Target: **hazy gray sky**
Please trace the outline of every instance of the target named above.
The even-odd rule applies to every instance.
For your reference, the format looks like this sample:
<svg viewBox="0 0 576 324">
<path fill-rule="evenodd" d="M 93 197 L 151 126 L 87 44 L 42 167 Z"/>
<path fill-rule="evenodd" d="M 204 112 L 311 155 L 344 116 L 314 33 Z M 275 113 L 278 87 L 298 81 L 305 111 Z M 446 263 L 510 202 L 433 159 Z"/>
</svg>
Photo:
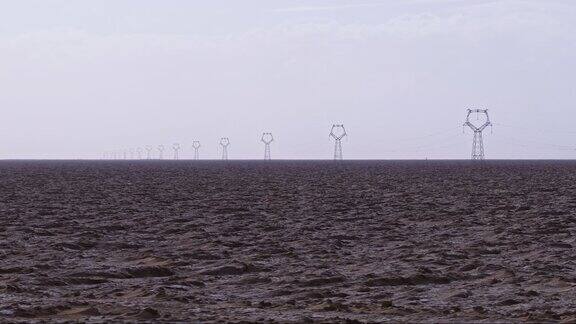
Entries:
<svg viewBox="0 0 576 324">
<path fill-rule="evenodd" d="M 332 123 L 345 123 L 350 136 L 343 146 L 346 158 L 469 158 L 472 134 L 461 134 L 466 107 L 489 108 L 495 125 L 493 134 L 486 134 L 486 153 L 488 158 L 576 158 L 576 87 L 576 0 L 273 0 L 0 0 L 0 158 L 98 158 L 103 151 L 178 142 L 185 148 L 183 155 L 189 158 L 192 140 L 201 140 L 204 158 L 218 158 L 218 139 L 223 136 L 231 138 L 230 158 L 261 158 L 264 149 L 258 138 L 263 131 L 273 132 L 276 138 L 272 151 L 274 158 L 330 158 L 333 147 L 328 135 Z"/>
</svg>

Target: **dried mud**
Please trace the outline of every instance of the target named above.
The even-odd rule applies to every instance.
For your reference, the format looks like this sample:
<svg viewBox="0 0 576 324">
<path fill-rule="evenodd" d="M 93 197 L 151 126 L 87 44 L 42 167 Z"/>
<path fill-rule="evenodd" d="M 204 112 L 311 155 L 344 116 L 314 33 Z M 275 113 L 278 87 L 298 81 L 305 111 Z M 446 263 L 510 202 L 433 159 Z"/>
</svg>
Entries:
<svg viewBox="0 0 576 324">
<path fill-rule="evenodd" d="M 576 228 L 576 162 L 490 162 L 478 165 L 467 162 L 228 162 L 0 162 L 0 321 L 234 321 L 407 322 L 576 322 L 575 232 Z"/>
</svg>

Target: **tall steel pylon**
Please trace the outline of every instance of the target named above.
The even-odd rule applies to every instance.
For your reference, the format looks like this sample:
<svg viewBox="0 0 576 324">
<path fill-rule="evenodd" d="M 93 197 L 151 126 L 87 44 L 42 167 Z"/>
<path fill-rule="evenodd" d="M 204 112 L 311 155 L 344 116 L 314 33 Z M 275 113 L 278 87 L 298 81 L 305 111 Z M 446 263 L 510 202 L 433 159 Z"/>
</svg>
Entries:
<svg viewBox="0 0 576 324">
<path fill-rule="evenodd" d="M 165 147 L 164 149 L 164 145 L 159 145 L 158 147 L 159 155 L 159 159 L 162 160 L 163 158 L 163 154 Z"/>
<path fill-rule="evenodd" d="M 224 137 L 222 138 L 221 138 L 219 143 L 222 148 L 222 160 L 228 160 L 228 146 L 230 145 L 230 141 L 229 138 L 225 137 Z"/>
<path fill-rule="evenodd" d="M 343 160 L 342 144 L 341 140 L 348 135 L 343 124 L 334 124 L 332 127 L 331 131 L 330 136 L 331 137 L 335 139 L 334 160 Z"/>
<path fill-rule="evenodd" d="M 465 127 L 468 126 L 474 133 L 473 137 L 472 156 L 472 160 L 485 160 L 483 137 L 483 132 L 487 127 L 492 126 L 489 115 L 487 109 L 468 109 L 467 114 L 466 121 L 463 126 Z M 482 125 L 478 126 L 471 122 L 470 118 L 472 114 L 482 114 L 485 116 L 485 120 Z"/>
<path fill-rule="evenodd" d="M 271 152 L 270 145 L 274 140 L 272 133 L 263 133 L 261 140 L 265 145 L 264 160 L 271 160 Z"/>
<path fill-rule="evenodd" d="M 194 150 L 194 160 L 199 160 L 199 148 L 201 147 L 201 143 L 198 141 L 193 141 L 192 146 L 192 147 Z"/>
<path fill-rule="evenodd" d="M 153 159 L 152 158 L 152 153 L 153 149 L 152 146 L 146 146 L 146 148 L 145 148 L 147 152 L 147 160 Z"/>
<path fill-rule="evenodd" d="M 179 160 L 179 156 L 180 144 L 176 143 L 174 143 L 172 147 L 174 151 L 174 160 Z"/>
</svg>

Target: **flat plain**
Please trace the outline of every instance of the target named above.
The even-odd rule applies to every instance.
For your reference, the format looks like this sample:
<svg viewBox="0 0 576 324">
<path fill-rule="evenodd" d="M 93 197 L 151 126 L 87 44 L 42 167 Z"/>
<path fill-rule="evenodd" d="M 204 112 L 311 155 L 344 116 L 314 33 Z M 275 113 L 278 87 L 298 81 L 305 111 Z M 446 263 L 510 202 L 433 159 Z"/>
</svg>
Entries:
<svg viewBox="0 0 576 324">
<path fill-rule="evenodd" d="M 529 161 L 488 161 L 482 164 L 465 161 L 382 161 L 306 162 L 78 161 L 0 161 L 0 322 L 26 321 L 176 321 L 385 322 L 576 322 L 576 162 Z"/>
</svg>

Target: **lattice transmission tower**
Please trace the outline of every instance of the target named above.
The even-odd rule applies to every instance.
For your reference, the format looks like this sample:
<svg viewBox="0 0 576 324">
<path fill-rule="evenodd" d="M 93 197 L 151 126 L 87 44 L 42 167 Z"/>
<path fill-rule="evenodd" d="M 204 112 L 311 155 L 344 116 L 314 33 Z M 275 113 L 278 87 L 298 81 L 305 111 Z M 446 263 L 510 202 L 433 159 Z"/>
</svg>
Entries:
<svg viewBox="0 0 576 324">
<path fill-rule="evenodd" d="M 263 133 L 261 140 L 265 145 L 264 160 L 271 160 L 271 149 L 270 145 L 274 140 L 272 133 Z"/>
<path fill-rule="evenodd" d="M 199 160 L 199 150 L 201 146 L 201 143 L 198 141 L 193 141 L 192 146 L 192 147 L 194 150 L 194 160 Z"/>
<path fill-rule="evenodd" d="M 467 114 L 466 121 L 463 126 L 465 127 L 468 126 L 473 132 L 472 160 L 484 160 L 485 156 L 483 138 L 483 131 L 488 127 L 492 127 L 492 124 L 490 120 L 489 114 L 487 109 L 468 109 Z M 471 120 L 471 116 L 476 113 L 477 119 L 480 119 L 480 115 L 484 115 L 484 123 L 481 125 L 474 124 Z"/>
<path fill-rule="evenodd" d="M 174 143 L 172 147 L 174 152 L 174 160 L 179 160 L 179 156 L 180 144 L 178 143 Z"/>
<path fill-rule="evenodd" d="M 163 154 L 165 149 L 164 145 L 160 145 L 158 146 L 159 156 L 159 160 L 162 160 L 163 158 Z"/>
<path fill-rule="evenodd" d="M 228 146 L 230 145 L 230 141 L 229 138 L 225 137 L 224 137 L 222 138 L 221 138 L 219 143 L 222 148 L 222 160 L 228 160 Z"/>
<path fill-rule="evenodd" d="M 334 160 L 343 160 L 342 143 L 342 139 L 347 136 L 347 133 L 343 124 L 336 124 L 334 125 L 333 125 L 331 130 L 330 137 L 334 138 L 335 142 L 334 156 Z"/>
<path fill-rule="evenodd" d="M 145 148 L 147 152 L 147 160 L 148 160 L 152 159 L 152 155 L 153 147 L 151 146 L 146 146 Z"/>
</svg>

